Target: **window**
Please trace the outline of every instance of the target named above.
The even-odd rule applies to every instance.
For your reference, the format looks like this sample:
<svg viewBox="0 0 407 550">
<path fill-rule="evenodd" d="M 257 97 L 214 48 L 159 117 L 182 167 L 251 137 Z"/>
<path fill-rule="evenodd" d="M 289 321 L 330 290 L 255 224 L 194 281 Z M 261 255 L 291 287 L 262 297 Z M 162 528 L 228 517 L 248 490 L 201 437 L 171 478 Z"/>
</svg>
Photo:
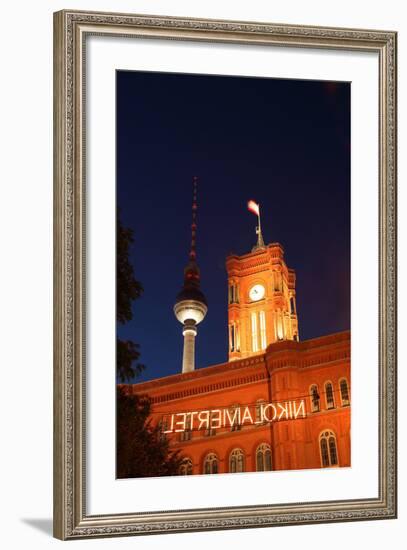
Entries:
<svg viewBox="0 0 407 550">
<path fill-rule="evenodd" d="M 240 337 L 238 327 L 233 321 L 229 326 L 229 337 L 230 351 L 232 352 L 236 351 L 240 351 Z"/>
<path fill-rule="evenodd" d="M 236 351 L 240 352 L 240 341 L 239 324 L 235 325 L 235 341 Z"/>
<path fill-rule="evenodd" d="M 329 462 L 328 445 L 327 440 L 323 437 L 320 441 L 321 459 L 321 463 L 322 467 L 327 467 L 329 466 Z"/>
<path fill-rule="evenodd" d="M 192 475 L 193 471 L 193 469 L 192 460 L 189 458 L 185 458 L 179 468 L 179 475 Z"/>
<path fill-rule="evenodd" d="M 214 453 L 209 453 L 205 458 L 203 468 L 203 473 L 206 474 L 217 474 L 218 472 L 218 458 L 216 454 Z"/>
<path fill-rule="evenodd" d="M 315 385 L 312 385 L 310 389 L 311 403 L 311 411 L 314 412 L 319 412 L 320 410 L 320 397 L 318 391 L 318 386 L 314 384 Z"/>
<path fill-rule="evenodd" d="M 240 472 L 244 472 L 245 471 L 244 466 L 244 454 L 242 450 L 240 449 L 235 449 L 230 453 L 229 460 L 229 471 L 232 473 Z"/>
<path fill-rule="evenodd" d="M 332 467 L 338 465 L 338 459 L 336 437 L 333 431 L 327 430 L 320 434 L 320 438 L 319 442 L 320 446 L 321 462 L 321 467 Z"/>
<path fill-rule="evenodd" d="M 290 299 L 290 313 L 291 315 L 295 315 L 295 301 L 293 296 L 291 296 Z"/>
<path fill-rule="evenodd" d="M 237 284 L 233 283 L 231 283 L 229 287 L 229 304 L 238 303 L 239 303 L 239 289 Z"/>
<path fill-rule="evenodd" d="M 280 308 L 278 308 L 276 314 L 276 324 L 277 336 L 277 340 L 280 341 L 284 339 L 284 321 L 282 313 Z"/>
<path fill-rule="evenodd" d="M 270 446 L 266 443 L 262 443 L 257 447 L 256 452 L 256 471 L 271 471 L 272 467 L 271 458 L 271 450 Z"/>
<path fill-rule="evenodd" d="M 340 381 L 340 391 L 342 406 L 349 406 L 350 402 L 348 384 L 346 379 L 342 378 Z"/>
<path fill-rule="evenodd" d="M 331 465 L 334 466 L 338 464 L 337 453 L 336 440 L 334 436 L 329 437 L 328 443 L 329 445 L 329 454 Z"/>
<path fill-rule="evenodd" d="M 334 398 L 333 387 L 331 382 L 326 382 L 325 385 L 325 391 L 326 405 L 327 409 L 332 409 L 335 407 Z"/>
<path fill-rule="evenodd" d="M 252 314 L 251 312 L 251 317 L 252 337 L 252 351 L 257 353 L 258 349 L 258 345 L 257 324 L 257 316 L 255 312 L 253 312 Z"/>
<path fill-rule="evenodd" d="M 229 326 L 230 336 L 230 351 L 233 352 L 235 351 L 235 328 L 234 324 L 232 324 Z"/>
<path fill-rule="evenodd" d="M 266 349 L 267 344 L 266 333 L 266 322 L 265 315 L 264 311 L 260 311 L 259 314 L 260 326 L 260 330 L 261 348 L 262 350 Z"/>
<path fill-rule="evenodd" d="M 266 319 L 264 310 L 259 312 L 251 312 L 251 327 L 252 347 L 252 351 L 255 352 L 266 349 L 267 345 Z"/>
</svg>

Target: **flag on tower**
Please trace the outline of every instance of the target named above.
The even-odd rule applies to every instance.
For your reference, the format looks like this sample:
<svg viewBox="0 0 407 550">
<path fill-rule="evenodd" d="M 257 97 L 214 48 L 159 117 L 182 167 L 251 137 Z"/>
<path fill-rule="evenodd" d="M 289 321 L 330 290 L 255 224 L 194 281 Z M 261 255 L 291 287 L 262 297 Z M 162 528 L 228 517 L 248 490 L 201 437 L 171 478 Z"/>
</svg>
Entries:
<svg viewBox="0 0 407 550">
<path fill-rule="evenodd" d="M 249 200 L 248 203 L 248 210 L 255 214 L 255 215 L 259 216 L 259 204 L 252 200 Z"/>
</svg>

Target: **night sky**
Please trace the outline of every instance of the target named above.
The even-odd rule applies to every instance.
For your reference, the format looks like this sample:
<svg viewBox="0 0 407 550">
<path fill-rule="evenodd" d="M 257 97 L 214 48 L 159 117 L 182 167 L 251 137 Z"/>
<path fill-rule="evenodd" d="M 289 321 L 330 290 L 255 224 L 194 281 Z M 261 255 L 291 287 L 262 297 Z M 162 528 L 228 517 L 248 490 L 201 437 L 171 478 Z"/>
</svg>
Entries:
<svg viewBox="0 0 407 550">
<path fill-rule="evenodd" d="M 256 217 L 247 210 L 247 201 L 252 198 L 261 205 L 263 237 L 266 243 L 281 242 L 288 267 L 295 269 L 300 341 L 350 328 L 350 84 L 346 83 L 117 71 L 117 201 L 123 225 L 133 229 L 135 241 L 130 254 L 136 278 L 143 284 L 145 294 L 133 304 L 133 321 L 118 327 L 118 335 L 141 344 L 141 360 L 147 368 L 137 382 L 182 372 L 182 327 L 173 314 L 174 300 L 183 283 L 183 270 L 188 258 L 191 219 L 192 177 L 198 175 L 198 213 L 197 258 L 201 271 L 201 287 L 208 301 L 208 314 L 198 329 L 196 344 L 196 368 L 227 362 L 227 285 L 225 258 L 231 252 L 242 254 L 249 252 L 256 241 Z"/>
</svg>

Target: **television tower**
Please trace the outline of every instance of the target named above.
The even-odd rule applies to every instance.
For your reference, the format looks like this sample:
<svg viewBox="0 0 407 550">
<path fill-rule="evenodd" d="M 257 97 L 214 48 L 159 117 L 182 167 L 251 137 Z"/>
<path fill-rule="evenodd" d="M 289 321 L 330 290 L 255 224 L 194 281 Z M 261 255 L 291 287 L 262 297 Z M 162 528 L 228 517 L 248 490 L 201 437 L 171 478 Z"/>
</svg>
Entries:
<svg viewBox="0 0 407 550">
<path fill-rule="evenodd" d="M 197 326 L 205 317 L 208 309 L 206 299 L 200 288 L 200 271 L 196 262 L 196 241 L 197 219 L 197 184 L 198 178 L 194 175 L 193 183 L 192 219 L 191 230 L 191 243 L 189 255 L 189 261 L 184 270 L 184 283 L 182 288 L 176 298 L 176 302 L 174 306 L 174 312 L 178 321 L 183 324 L 183 332 L 184 340 L 182 370 L 183 373 L 194 371 L 195 367 L 195 338 L 197 334 Z"/>
</svg>

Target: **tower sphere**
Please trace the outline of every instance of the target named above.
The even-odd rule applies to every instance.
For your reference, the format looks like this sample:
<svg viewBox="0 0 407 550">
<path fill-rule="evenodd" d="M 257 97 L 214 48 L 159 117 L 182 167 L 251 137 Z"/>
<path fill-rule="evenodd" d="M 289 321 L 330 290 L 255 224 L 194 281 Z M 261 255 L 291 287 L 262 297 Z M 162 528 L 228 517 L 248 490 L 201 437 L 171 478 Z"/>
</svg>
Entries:
<svg viewBox="0 0 407 550">
<path fill-rule="evenodd" d="M 177 319 L 180 323 L 184 324 L 188 321 L 192 321 L 196 324 L 199 324 L 204 318 L 207 312 L 207 304 L 200 300 L 185 299 L 176 302 L 174 306 L 174 312 Z M 182 290 L 180 294 L 182 294 Z"/>
</svg>

